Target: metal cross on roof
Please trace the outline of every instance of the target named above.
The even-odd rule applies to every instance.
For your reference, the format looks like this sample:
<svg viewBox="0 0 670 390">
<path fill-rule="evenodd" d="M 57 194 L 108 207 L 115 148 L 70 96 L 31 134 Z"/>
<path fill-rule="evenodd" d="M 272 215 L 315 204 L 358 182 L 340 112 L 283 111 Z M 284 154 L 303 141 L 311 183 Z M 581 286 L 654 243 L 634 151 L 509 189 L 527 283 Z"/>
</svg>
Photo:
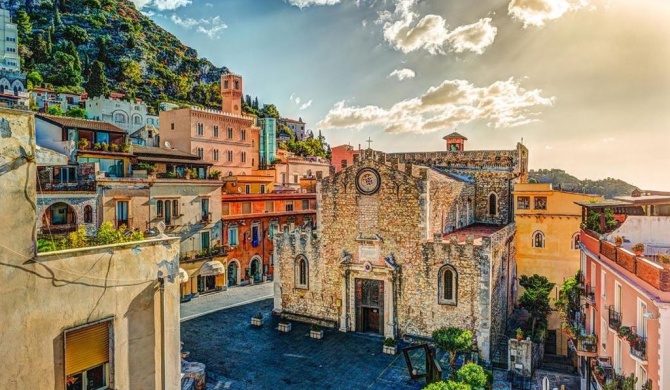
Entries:
<svg viewBox="0 0 670 390">
<path fill-rule="evenodd" d="M 372 142 L 371 137 L 369 137 L 368 140 L 364 141 L 368 143 L 368 149 L 372 148 L 371 147 L 371 144 L 373 141 Z"/>
</svg>

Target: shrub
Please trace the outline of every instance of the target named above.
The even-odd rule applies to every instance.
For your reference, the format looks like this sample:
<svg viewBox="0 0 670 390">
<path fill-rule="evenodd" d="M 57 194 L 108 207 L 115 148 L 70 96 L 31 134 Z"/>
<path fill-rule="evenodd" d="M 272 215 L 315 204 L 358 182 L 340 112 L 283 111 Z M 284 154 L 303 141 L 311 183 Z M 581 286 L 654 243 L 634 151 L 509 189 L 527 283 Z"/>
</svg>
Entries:
<svg viewBox="0 0 670 390">
<path fill-rule="evenodd" d="M 638 243 L 634 245 L 633 245 L 631 249 L 635 252 L 644 252 L 645 248 L 645 245 L 642 243 Z"/>
<path fill-rule="evenodd" d="M 397 346 L 397 340 L 394 338 L 386 338 L 384 341 L 384 346 L 391 347 L 393 347 Z"/>
<path fill-rule="evenodd" d="M 81 248 L 89 246 L 89 240 L 87 236 L 86 230 L 83 226 L 79 226 L 77 231 L 69 233 L 68 238 L 70 248 Z"/>
<path fill-rule="evenodd" d="M 457 373 L 457 380 L 468 385 L 474 389 L 483 389 L 486 385 L 487 381 L 487 377 L 485 372 L 483 368 L 477 364 L 471 363 L 467 363 L 460 368 Z"/>
<path fill-rule="evenodd" d="M 311 331 L 317 332 L 321 331 L 321 327 L 320 326 L 316 324 L 312 324 L 310 328 Z"/>
<path fill-rule="evenodd" d="M 432 383 L 425 387 L 424 386 L 424 390 L 470 390 L 473 388 L 467 384 L 453 381 L 449 381 L 445 382 L 441 381 L 441 382 Z"/>
</svg>

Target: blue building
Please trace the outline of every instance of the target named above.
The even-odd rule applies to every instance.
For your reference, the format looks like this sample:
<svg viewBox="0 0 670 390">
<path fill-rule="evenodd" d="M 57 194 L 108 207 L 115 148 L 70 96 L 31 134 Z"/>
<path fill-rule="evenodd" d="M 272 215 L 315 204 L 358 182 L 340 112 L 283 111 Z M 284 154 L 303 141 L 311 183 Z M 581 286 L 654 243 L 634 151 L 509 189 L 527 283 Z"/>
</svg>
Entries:
<svg viewBox="0 0 670 390">
<path fill-rule="evenodd" d="M 260 168 L 266 167 L 272 164 L 276 157 L 277 141 L 276 142 L 277 128 L 277 120 L 274 118 L 261 118 L 260 121 L 261 129 L 259 153 L 260 151 Z"/>
</svg>

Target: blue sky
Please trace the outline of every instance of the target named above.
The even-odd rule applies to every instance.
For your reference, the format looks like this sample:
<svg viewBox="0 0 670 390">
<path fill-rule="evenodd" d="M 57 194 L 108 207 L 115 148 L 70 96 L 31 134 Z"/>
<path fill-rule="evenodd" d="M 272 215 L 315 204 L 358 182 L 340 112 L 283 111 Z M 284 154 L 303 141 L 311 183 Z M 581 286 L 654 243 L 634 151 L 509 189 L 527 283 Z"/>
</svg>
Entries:
<svg viewBox="0 0 670 390">
<path fill-rule="evenodd" d="M 511 149 L 521 138 L 530 150 L 530 168 L 561 168 L 581 178 L 617 177 L 648 189 L 670 189 L 670 173 L 660 167 L 670 167 L 670 3 L 662 0 L 456 0 L 133 0 L 152 19 L 217 65 L 244 75 L 244 90 L 264 103 L 275 103 L 284 116 L 303 118 L 313 130 L 321 129 L 332 146 L 347 143 L 357 145 L 372 136 L 374 148 L 390 151 L 442 150 L 442 136 L 456 129 L 469 138 L 467 149 Z"/>
</svg>

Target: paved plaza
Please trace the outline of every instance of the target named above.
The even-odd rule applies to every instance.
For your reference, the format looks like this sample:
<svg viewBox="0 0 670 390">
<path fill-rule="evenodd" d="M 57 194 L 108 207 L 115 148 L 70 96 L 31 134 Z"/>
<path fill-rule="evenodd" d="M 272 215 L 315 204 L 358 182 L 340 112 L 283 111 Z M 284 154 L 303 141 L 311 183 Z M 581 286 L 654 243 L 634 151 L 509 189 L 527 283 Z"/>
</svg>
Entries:
<svg viewBox="0 0 670 390">
<path fill-rule="evenodd" d="M 182 318 L 181 335 L 184 351 L 191 352 L 188 360 L 207 364 L 208 390 L 231 389 L 388 389 L 421 389 L 426 385 L 424 380 L 413 381 L 409 376 L 402 353 L 392 356 L 381 354 L 383 340 L 381 336 L 342 332 L 326 329 L 322 341 L 309 338 L 309 325 L 294 322 L 292 331 L 287 334 L 278 332 L 276 320 L 271 314 L 273 303 L 272 299 L 263 298 L 264 294 L 271 294 L 272 284 L 268 284 L 230 289 L 221 293 L 196 299 L 182 305 L 182 310 L 189 308 L 188 314 L 182 313 Z M 574 376 L 537 371 L 531 389 L 541 389 L 540 380 L 545 375 L 549 375 L 552 388 L 565 384 L 567 390 L 579 390 L 579 380 Z M 510 388 L 505 371 L 495 371 L 494 390 L 506 390 Z M 264 325 L 260 328 L 250 327 L 250 318 L 259 312 L 263 313 Z"/>
</svg>

